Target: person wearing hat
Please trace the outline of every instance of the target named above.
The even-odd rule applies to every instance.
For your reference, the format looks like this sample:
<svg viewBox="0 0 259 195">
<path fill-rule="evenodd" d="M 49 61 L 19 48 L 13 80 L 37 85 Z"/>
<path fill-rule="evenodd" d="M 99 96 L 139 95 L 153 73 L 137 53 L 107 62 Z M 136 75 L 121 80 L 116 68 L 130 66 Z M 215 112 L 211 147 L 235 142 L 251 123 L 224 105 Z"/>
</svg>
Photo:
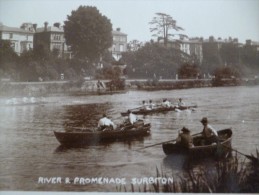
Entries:
<svg viewBox="0 0 259 195">
<path fill-rule="evenodd" d="M 218 142 L 218 134 L 216 130 L 210 125 L 209 125 L 207 117 L 203 117 L 201 121 L 200 121 L 203 125 L 203 129 L 202 134 L 205 139 L 205 142 L 202 144 L 208 145 L 212 144 L 214 142 Z"/>
<path fill-rule="evenodd" d="M 106 127 L 112 127 L 110 128 L 115 129 L 115 125 L 111 120 L 107 118 L 106 114 L 103 114 L 103 118 L 100 119 L 98 123 L 98 129 L 102 131 L 104 131 L 108 128 Z"/>
<path fill-rule="evenodd" d="M 176 143 L 181 145 L 186 148 L 190 148 L 193 147 L 193 138 L 190 134 L 190 130 L 188 128 L 184 127 L 179 131 L 178 139 L 177 137 L 176 142 Z"/>
</svg>

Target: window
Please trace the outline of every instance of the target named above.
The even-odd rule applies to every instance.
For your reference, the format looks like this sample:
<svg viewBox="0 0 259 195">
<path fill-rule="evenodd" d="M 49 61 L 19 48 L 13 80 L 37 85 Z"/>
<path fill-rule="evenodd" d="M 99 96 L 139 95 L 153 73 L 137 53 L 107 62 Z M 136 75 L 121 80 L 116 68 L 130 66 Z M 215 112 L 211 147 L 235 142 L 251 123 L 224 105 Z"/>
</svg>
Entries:
<svg viewBox="0 0 259 195">
<path fill-rule="evenodd" d="M 123 52 L 124 51 L 124 47 L 121 43 L 120 48 L 120 52 Z"/>
<path fill-rule="evenodd" d="M 9 38 L 12 39 L 13 37 L 13 33 L 10 33 Z"/>
</svg>

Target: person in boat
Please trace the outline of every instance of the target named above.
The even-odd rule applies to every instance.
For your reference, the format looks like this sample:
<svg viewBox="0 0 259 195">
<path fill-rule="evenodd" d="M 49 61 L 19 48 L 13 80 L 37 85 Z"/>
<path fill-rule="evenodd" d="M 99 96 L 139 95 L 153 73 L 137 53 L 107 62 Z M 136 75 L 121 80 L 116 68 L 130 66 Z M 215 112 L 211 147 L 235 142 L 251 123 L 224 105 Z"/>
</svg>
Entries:
<svg viewBox="0 0 259 195">
<path fill-rule="evenodd" d="M 203 117 L 201 121 L 200 121 L 203 125 L 203 130 L 201 134 L 204 139 L 201 144 L 204 145 L 209 145 L 215 142 L 218 143 L 218 134 L 216 130 L 208 123 L 208 121 L 207 117 Z"/>
<path fill-rule="evenodd" d="M 104 131 L 108 129 L 115 129 L 115 125 L 111 120 L 107 118 L 106 114 L 103 114 L 103 117 L 99 120 L 98 125 L 98 129 L 102 131 Z"/>
<path fill-rule="evenodd" d="M 150 110 L 154 109 L 156 105 L 151 101 L 153 100 L 149 100 L 149 106 Z"/>
<path fill-rule="evenodd" d="M 176 144 L 178 144 L 184 147 L 185 148 L 190 148 L 194 146 L 193 143 L 193 138 L 190 133 L 190 130 L 188 128 L 184 127 L 179 131 L 178 139 L 177 137 L 176 142 Z"/>
<path fill-rule="evenodd" d="M 142 101 L 143 107 L 143 109 L 146 110 L 151 110 L 148 103 L 144 100 Z"/>
<path fill-rule="evenodd" d="M 129 123 L 132 125 L 138 121 L 138 117 L 134 114 L 133 114 L 131 110 L 128 110 L 129 115 L 128 116 Z"/>
<path fill-rule="evenodd" d="M 179 98 L 178 102 L 177 106 L 178 104 L 178 107 L 182 107 L 186 105 L 185 104 L 182 100 L 182 98 Z"/>
<path fill-rule="evenodd" d="M 164 108 L 170 108 L 172 105 L 170 101 L 166 99 L 163 99 L 162 106 Z"/>
</svg>

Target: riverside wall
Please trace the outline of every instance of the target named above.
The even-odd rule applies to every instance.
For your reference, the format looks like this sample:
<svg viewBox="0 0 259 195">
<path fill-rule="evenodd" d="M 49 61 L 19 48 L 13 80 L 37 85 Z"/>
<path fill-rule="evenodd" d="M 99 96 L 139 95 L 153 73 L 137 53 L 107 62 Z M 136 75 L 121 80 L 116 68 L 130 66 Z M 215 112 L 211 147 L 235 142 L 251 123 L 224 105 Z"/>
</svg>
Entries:
<svg viewBox="0 0 259 195">
<path fill-rule="evenodd" d="M 0 81 L 0 96 L 41 96 L 58 93 L 71 94 L 76 93 L 80 93 L 91 94 L 97 92 L 103 92 L 108 91 L 112 92 L 119 91 L 115 88 L 110 88 L 108 84 L 109 84 L 110 80 L 88 80 L 84 81 L 60 81 L 38 82 L 6 82 Z M 245 79 L 235 80 L 231 79 L 227 80 L 221 80 L 216 82 L 210 79 L 195 79 L 173 80 L 165 80 L 167 79 L 159 80 L 133 79 L 128 79 L 124 81 L 125 90 L 132 90 L 130 89 L 138 90 L 166 90 L 179 89 L 194 88 L 207 87 L 228 86 L 251 85 L 259 85 L 259 79 Z"/>
</svg>

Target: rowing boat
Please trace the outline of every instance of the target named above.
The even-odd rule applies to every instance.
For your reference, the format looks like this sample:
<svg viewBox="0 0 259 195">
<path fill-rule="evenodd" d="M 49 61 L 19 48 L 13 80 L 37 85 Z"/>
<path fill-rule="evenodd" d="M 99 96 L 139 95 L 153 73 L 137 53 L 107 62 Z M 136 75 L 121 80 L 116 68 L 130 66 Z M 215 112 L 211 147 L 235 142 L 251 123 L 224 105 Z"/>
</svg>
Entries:
<svg viewBox="0 0 259 195">
<path fill-rule="evenodd" d="M 179 144 L 170 142 L 164 143 L 162 146 L 163 150 L 166 155 L 177 154 L 183 154 L 187 155 L 192 158 L 196 158 L 197 159 L 207 157 L 213 157 L 225 156 L 231 151 L 232 131 L 231 129 L 226 129 L 222 130 L 219 130 L 218 132 L 219 144 L 214 143 L 210 145 L 200 145 L 201 141 L 204 138 L 200 135 L 196 136 L 193 137 L 193 142 L 194 146 L 190 148 L 185 148 Z"/>
<path fill-rule="evenodd" d="M 134 110 L 134 109 L 131 110 L 133 114 L 140 115 L 145 115 L 157 113 L 161 113 L 171 111 L 175 111 L 176 109 L 181 110 L 185 110 L 195 108 L 197 108 L 197 105 L 192 105 L 194 106 L 182 106 L 178 107 L 180 106 L 164 107 L 160 107 L 149 110 L 141 108 L 139 109 Z M 121 114 L 122 116 L 126 116 L 130 113 L 128 112 L 122 112 Z"/>
<path fill-rule="evenodd" d="M 118 128 L 114 130 L 98 131 L 94 130 L 80 131 L 74 131 L 74 130 L 67 132 L 62 132 L 54 131 L 54 134 L 56 138 L 60 143 L 62 145 L 70 146 L 77 145 L 98 145 L 99 143 L 120 140 L 128 140 L 130 139 L 142 137 L 150 134 L 151 129 L 150 131 L 151 125 L 149 124 L 144 124 L 140 125 L 136 125 L 124 126 Z"/>
</svg>

